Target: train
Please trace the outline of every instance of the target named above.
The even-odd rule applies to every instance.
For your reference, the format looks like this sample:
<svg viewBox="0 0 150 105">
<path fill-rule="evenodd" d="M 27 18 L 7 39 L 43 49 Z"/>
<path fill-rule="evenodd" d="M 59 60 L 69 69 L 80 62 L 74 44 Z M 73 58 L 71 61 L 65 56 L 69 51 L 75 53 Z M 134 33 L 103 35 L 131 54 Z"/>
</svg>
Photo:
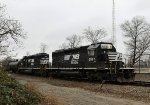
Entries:
<svg viewBox="0 0 150 105">
<path fill-rule="evenodd" d="M 20 60 L 18 62 L 18 60 L 10 62 L 9 65 L 9 70 L 10 70 L 15 73 L 20 72 L 27 71 L 31 71 L 31 72 L 33 75 L 37 72 L 41 72 L 42 75 L 47 76 L 48 74 L 48 70 L 46 69 L 51 67 L 49 61 L 49 54 L 45 53 L 39 53 L 37 54 L 26 56 L 25 56 Z"/>
<path fill-rule="evenodd" d="M 135 74 L 134 72 L 134 68 L 126 68 L 122 59 L 122 54 L 117 52 L 116 49 L 112 43 L 102 42 L 98 42 L 100 43 L 97 43 L 85 46 L 82 46 L 74 48 L 62 49 L 52 52 L 52 61 L 50 64 L 49 59 L 49 54 L 45 53 L 39 53 L 34 55 L 26 56 L 25 56 L 20 60 L 16 62 L 12 62 L 9 64 L 10 68 L 13 72 L 21 72 L 26 70 L 30 70 L 32 74 L 39 72 L 44 75 L 46 76 L 59 77 L 75 77 L 86 78 L 90 80 L 90 81 L 97 80 L 103 81 L 104 80 L 114 81 L 123 82 L 129 82 L 134 81 Z"/>
</svg>

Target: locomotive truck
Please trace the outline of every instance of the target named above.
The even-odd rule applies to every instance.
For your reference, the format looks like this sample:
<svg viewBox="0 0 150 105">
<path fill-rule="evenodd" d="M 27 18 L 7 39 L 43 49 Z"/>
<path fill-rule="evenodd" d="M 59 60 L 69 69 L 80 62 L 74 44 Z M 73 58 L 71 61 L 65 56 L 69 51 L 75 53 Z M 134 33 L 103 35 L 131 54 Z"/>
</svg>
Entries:
<svg viewBox="0 0 150 105">
<path fill-rule="evenodd" d="M 70 76 L 75 77 L 77 76 L 83 78 L 87 78 L 90 80 L 106 80 L 124 82 L 129 82 L 134 81 L 134 76 L 135 76 L 133 68 L 126 68 L 124 67 L 124 63 L 122 60 L 122 54 L 117 52 L 116 53 L 116 48 L 114 47 L 112 43 L 98 42 L 100 43 L 97 43 L 85 46 L 81 46 L 77 48 L 73 48 L 58 50 L 52 52 L 52 65 L 50 65 L 49 60 L 49 55 L 45 53 L 41 53 L 29 56 L 26 56 L 18 62 L 17 71 L 31 70 L 33 74 L 37 71 L 41 71 L 44 74 L 54 76 Z"/>
</svg>

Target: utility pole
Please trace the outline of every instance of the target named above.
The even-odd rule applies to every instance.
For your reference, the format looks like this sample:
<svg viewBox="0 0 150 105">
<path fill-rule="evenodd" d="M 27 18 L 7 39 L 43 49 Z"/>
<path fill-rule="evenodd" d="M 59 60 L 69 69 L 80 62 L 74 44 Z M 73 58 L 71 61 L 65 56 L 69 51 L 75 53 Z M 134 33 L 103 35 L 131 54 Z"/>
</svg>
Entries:
<svg viewBox="0 0 150 105">
<path fill-rule="evenodd" d="M 112 42 L 115 46 L 116 42 L 116 29 L 115 16 L 115 0 L 113 0 L 112 13 Z"/>
</svg>

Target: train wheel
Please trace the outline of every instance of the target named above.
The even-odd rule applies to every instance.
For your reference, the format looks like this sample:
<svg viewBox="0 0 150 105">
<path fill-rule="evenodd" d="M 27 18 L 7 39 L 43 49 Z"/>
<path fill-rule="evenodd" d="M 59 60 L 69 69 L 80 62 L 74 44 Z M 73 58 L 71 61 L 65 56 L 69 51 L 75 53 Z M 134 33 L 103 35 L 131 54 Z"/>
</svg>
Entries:
<svg viewBox="0 0 150 105">
<path fill-rule="evenodd" d="M 50 74 L 47 70 L 46 72 L 46 77 L 49 77 L 50 75 Z"/>
<path fill-rule="evenodd" d="M 16 70 L 13 69 L 12 72 L 15 73 L 16 73 Z"/>
<path fill-rule="evenodd" d="M 123 81 L 123 77 L 119 77 L 121 76 L 117 77 L 117 82 L 122 83 Z"/>
<path fill-rule="evenodd" d="M 108 80 L 108 77 L 107 72 L 97 72 L 96 71 L 95 76 L 98 81 Z"/>
<path fill-rule="evenodd" d="M 31 71 L 32 75 L 35 75 L 35 70 L 32 69 Z"/>
<path fill-rule="evenodd" d="M 46 70 L 44 70 L 41 72 L 41 76 L 46 77 L 47 75 Z"/>
<path fill-rule="evenodd" d="M 57 71 L 56 73 L 56 77 L 59 78 L 63 77 L 62 76 L 60 72 L 61 71 Z"/>
<path fill-rule="evenodd" d="M 121 74 L 117 77 L 117 81 L 121 83 L 124 82 L 129 83 L 130 82 L 134 82 L 134 78 L 135 76 L 129 73 L 130 74 Z"/>
<path fill-rule="evenodd" d="M 49 76 L 53 78 L 57 77 L 56 76 L 56 75 L 55 71 L 51 71 L 50 73 L 49 71 Z"/>
<path fill-rule="evenodd" d="M 94 79 L 94 73 L 90 72 L 87 72 L 87 77 L 89 81 L 93 81 Z"/>
</svg>

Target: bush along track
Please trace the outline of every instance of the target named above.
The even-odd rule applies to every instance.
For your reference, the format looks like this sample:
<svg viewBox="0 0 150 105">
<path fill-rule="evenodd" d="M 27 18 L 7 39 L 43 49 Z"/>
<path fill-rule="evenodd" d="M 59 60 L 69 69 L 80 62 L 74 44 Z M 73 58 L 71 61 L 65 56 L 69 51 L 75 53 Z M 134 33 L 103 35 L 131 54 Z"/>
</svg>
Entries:
<svg viewBox="0 0 150 105">
<path fill-rule="evenodd" d="M 21 85 L 14 79 L 8 76 L 6 72 L 4 72 L 1 68 L 0 70 L 0 105 L 38 105 L 36 104 L 40 103 L 41 99 L 40 101 L 41 97 L 40 94 L 36 93 L 35 91 L 31 91 L 31 89 L 29 87 Z"/>
</svg>

